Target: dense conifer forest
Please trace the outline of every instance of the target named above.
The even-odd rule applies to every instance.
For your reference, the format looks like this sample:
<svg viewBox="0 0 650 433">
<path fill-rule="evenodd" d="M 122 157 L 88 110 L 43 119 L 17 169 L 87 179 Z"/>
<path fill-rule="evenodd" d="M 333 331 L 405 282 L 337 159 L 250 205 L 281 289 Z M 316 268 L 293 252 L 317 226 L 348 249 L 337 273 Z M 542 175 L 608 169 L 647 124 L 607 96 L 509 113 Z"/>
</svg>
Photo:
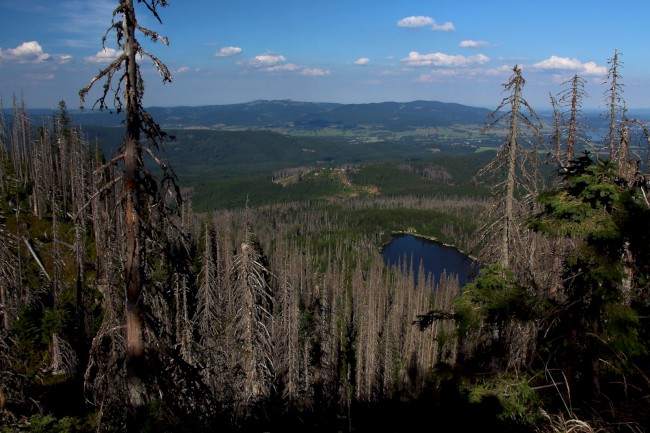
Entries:
<svg viewBox="0 0 650 433">
<path fill-rule="evenodd" d="M 125 94 L 116 96 L 126 115 L 121 144 L 114 155 L 105 153 L 72 119 L 63 101 L 55 115 L 40 123 L 29 117 L 24 102 L 14 96 L 10 117 L 0 116 L 0 432 L 255 431 L 373 432 L 415 430 L 497 432 L 645 432 L 650 424 L 649 282 L 650 278 L 650 206 L 648 198 L 648 125 L 627 117 L 621 89 L 619 53 L 613 53 L 608 74 L 609 134 L 601 141 L 591 141 L 580 118 L 584 82 L 576 75 L 552 101 L 555 125 L 549 141 L 542 137 L 539 118 L 526 101 L 523 71 L 514 66 L 502 100 L 487 118 L 485 132 L 504 130 L 498 148 L 473 172 L 474 188 L 453 189 L 454 177 L 442 160 L 330 167 L 321 172 L 302 167 L 273 168 L 268 175 L 282 189 L 298 178 L 327 187 L 306 199 L 192 207 L 192 198 L 159 150 L 172 139 L 143 108 L 135 29 L 156 40 L 158 33 L 135 26 L 133 1 L 122 0 L 112 23 L 125 54 L 82 89 L 82 99 L 97 80 L 118 78 Z M 379 251 L 393 233 L 406 230 L 453 244 L 484 264 L 477 278 L 460 288 L 457 275 L 445 274 L 437 279 L 412 267 L 386 267 Z M 437 193 L 408 192 L 413 178 L 440 187 Z M 153 15 L 166 1 L 145 1 Z M 113 97 L 106 85 L 99 106 Z M 154 57 L 164 79 L 169 71 Z"/>
</svg>

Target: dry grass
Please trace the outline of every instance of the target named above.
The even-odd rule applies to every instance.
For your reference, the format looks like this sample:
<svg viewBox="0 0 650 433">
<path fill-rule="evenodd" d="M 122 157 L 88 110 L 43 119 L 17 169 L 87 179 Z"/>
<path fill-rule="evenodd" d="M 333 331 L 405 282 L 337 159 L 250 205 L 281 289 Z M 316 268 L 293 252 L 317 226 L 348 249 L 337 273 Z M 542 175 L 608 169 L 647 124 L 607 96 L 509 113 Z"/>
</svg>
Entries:
<svg viewBox="0 0 650 433">
<path fill-rule="evenodd" d="M 586 421 L 580 419 L 571 413 L 559 413 L 549 414 L 543 411 L 543 416 L 548 421 L 537 429 L 537 433 L 598 433 L 621 432 L 628 431 L 632 433 L 643 433 L 647 430 L 635 423 L 618 423 L 615 425 L 610 425 L 597 419 Z"/>
</svg>

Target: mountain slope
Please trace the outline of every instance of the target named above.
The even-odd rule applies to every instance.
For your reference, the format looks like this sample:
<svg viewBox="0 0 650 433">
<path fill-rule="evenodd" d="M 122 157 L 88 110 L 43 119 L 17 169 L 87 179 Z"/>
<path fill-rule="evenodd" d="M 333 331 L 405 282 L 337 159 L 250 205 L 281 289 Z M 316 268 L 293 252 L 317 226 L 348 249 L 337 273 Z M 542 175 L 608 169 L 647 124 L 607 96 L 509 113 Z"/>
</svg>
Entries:
<svg viewBox="0 0 650 433">
<path fill-rule="evenodd" d="M 302 102 L 287 100 L 262 100 L 239 104 L 199 106 L 151 107 L 147 110 L 161 126 L 169 128 L 203 127 L 212 128 L 230 127 L 251 128 L 281 128 L 294 127 L 306 129 L 314 129 L 332 126 L 339 128 L 377 127 L 393 131 L 400 131 L 421 127 L 449 126 L 455 124 L 482 124 L 489 113 L 488 109 L 434 101 L 392 102 L 357 104 Z M 120 124 L 123 116 L 91 110 L 71 111 L 76 123 L 83 125 L 108 126 L 116 126 Z"/>
</svg>

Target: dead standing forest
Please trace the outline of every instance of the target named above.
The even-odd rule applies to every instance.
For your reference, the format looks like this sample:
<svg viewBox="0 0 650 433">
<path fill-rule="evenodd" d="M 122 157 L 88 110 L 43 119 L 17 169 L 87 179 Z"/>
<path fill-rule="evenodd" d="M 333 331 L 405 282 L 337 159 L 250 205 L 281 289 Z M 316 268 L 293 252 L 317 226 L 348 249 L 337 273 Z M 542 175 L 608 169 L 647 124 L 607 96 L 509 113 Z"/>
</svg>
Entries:
<svg viewBox="0 0 650 433">
<path fill-rule="evenodd" d="M 576 75 L 551 102 L 556 120 L 550 144 L 543 141 L 538 118 L 525 99 L 525 80 L 516 66 L 504 88 L 504 98 L 487 121 L 486 129 L 507 131 L 492 160 L 474 178 L 491 189 L 490 199 L 459 197 L 380 196 L 332 201 L 315 200 L 195 214 L 190 203 L 180 200 L 179 180 L 157 150 L 169 138 L 142 106 L 143 89 L 138 59 L 153 60 L 165 81 L 172 81 L 165 64 L 138 45 L 136 36 L 166 42 L 162 35 L 137 25 L 133 0 L 120 0 L 110 27 L 124 53 L 81 90 L 82 99 L 94 84 L 114 82 L 103 87 L 99 109 L 114 101 L 125 114 L 124 142 L 117 155 L 103 155 L 70 120 L 65 105 L 46 124 L 35 125 L 22 102 L 14 98 L 12 119 L 0 118 L 1 209 L 0 220 L 0 348 L 0 418 L 3 431 L 255 431 L 409 431 L 423 424 L 440 431 L 541 431 L 546 432 L 645 431 L 650 419 L 650 381 L 648 339 L 650 238 L 647 169 L 648 128 L 642 121 L 628 118 L 623 98 L 620 53 L 614 52 L 607 77 L 609 133 L 603 142 L 591 143 L 581 120 L 584 81 Z M 475 254 L 485 266 L 475 281 L 460 289 L 455 276 L 412 279 L 413 269 L 388 269 L 379 254 L 389 221 L 434 221 L 425 232 Z M 143 0 L 147 13 L 157 15 L 165 0 Z"/>
</svg>

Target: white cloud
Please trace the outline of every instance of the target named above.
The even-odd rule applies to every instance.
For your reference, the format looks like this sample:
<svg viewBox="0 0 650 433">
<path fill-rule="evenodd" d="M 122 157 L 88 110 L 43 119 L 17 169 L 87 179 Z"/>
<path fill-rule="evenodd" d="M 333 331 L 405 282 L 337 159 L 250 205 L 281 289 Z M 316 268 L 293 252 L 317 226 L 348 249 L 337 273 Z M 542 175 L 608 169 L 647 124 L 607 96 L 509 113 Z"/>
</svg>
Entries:
<svg viewBox="0 0 650 433">
<path fill-rule="evenodd" d="M 72 56 L 70 55 L 58 55 L 56 59 L 58 63 L 63 64 L 70 63 L 68 62 L 72 61 Z"/>
<path fill-rule="evenodd" d="M 598 66 L 595 62 L 590 62 L 584 63 L 574 58 L 559 57 L 554 55 L 550 57 L 550 58 L 534 64 L 532 67 L 538 70 L 549 70 L 572 71 L 586 75 L 605 75 L 607 71 L 606 67 L 602 66 Z"/>
<path fill-rule="evenodd" d="M 45 53 L 41 45 L 36 41 L 28 41 L 30 42 L 25 42 L 15 48 L 5 49 L 0 49 L 0 60 L 15 61 L 19 63 L 39 63 L 50 59 L 50 54 Z"/>
<path fill-rule="evenodd" d="M 513 67 L 508 65 L 504 65 L 489 69 L 484 70 L 486 75 L 494 76 L 498 76 L 512 74 L 513 70 Z"/>
<path fill-rule="evenodd" d="M 464 40 L 459 43 L 459 47 L 466 48 L 480 48 L 488 46 L 488 42 L 479 40 Z"/>
<path fill-rule="evenodd" d="M 415 67 L 433 66 L 440 67 L 465 67 L 475 65 L 481 65 L 490 61 L 489 57 L 482 54 L 480 54 L 473 56 L 451 55 L 439 52 L 428 54 L 423 54 L 413 51 L 409 53 L 408 58 L 402 59 L 408 66 Z"/>
<path fill-rule="evenodd" d="M 370 61 L 370 59 L 366 57 L 362 57 L 354 61 L 354 64 L 357 65 L 367 65 Z"/>
<path fill-rule="evenodd" d="M 430 26 L 433 30 L 440 31 L 455 31 L 455 27 L 453 23 L 449 22 L 445 22 L 444 24 L 438 24 L 433 18 L 426 16 L 411 16 L 400 19 L 397 23 L 398 27 L 411 28 L 417 28 Z"/>
<path fill-rule="evenodd" d="M 195 73 L 201 72 L 201 68 L 196 67 L 192 68 L 187 66 L 182 66 L 177 68 L 174 72 L 174 74 L 176 74 L 180 75 L 190 73 L 190 72 Z"/>
<path fill-rule="evenodd" d="M 447 32 L 456 30 L 454 24 L 450 22 L 446 22 L 443 24 L 439 24 L 435 23 L 432 25 L 432 29 L 438 31 L 445 31 Z"/>
<path fill-rule="evenodd" d="M 237 55 L 241 53 L 242 53 L 242 49 L 239 47 L 229 46 L 225 46 L 227 47 L 223 47 L 213 55 L 216 57 L 229 57 Z"/>
<path fill-rule="evenodd" d="M 583 74 L 588 75 L 605 75 L 607 72 L 607 68 L 603 66 L 599 66 L 594 62 L 588 62 L 583 64 L 584 70 L 583 69 Z"/>
<path fill-rule="evenodd" d="M 265 68 L 264 69 L 265 71 L 270 72 L 295 71 L 301 69 L 301 67 L 297 65 L 289 63 L 289 64 L 278 65 Z"/>
<path fill-rule="evenodd" d="M 266 68 L 277 65 L 286 61 L 285 57 L 281 55 L 263 54 L 265 55 L 258 55 L 251 59 L 247 63 L 248 65 L 257 68 Z"/>
<path fill-rule="evenodd" d="M 512 73 L 513 67 L 506 65 L 488 69 L 480 67 L 464 68 L 439 68 L 433 69 L 425 73 L 420 74 L 414 81 L 419 82 L 440 82 L 444 81 L 450 77 L 454 77 L 473 78 L 485 76 L 495 77 L 510 76 Z"/>
<path fill-rule="evenodd" d="M 517 56 L 511 57 L 503 57 L 501 56 L 496 59 L 503 62 L 513 62 L 513 64 L 520 64 L 528 60 L 528 57 Z"/>
<path fill-rule="evenodd" d="M 426 16 L 410 16 L 402 19 L 397 22 L 398 27 L 414 28 L 423 27 L 430 25 L 432 25 L 436 22 L 433 18 Z"/>
<path fill-rule="evenodd" d="M 322 69 L 312 68 L 307 68 L 296 64 L 288 63 L 289 64 L 278 65 L 262 69 L 267 72 L 294 72 L 299 75 L 310 76 L 318 76 L 329 75 L 331 71 Z"/>
<path fill-rule="evenodd" d="M 299 65 L 291 63 L 285 63 L 286 59 L 283 55 L 264 54 L 253 57 L 247 61 L 238 62 L 238 64 L 252 67 L 265 72 L 274 73 L 294 73 L 299 75 L 316 76 L 328 75 L 332 72 L 328 70 L 313 68 L 309 68 Z"/>
<path fill-rule="evenodd" d="M 582 63 L 576 59 L 562 58 L 554 55 L 550 57 L 550 58 L 532 65 L 538 69 L 555 69 L 574 70 L 578 70 L 582 68 Z"/>
<path fill-rule="evenodd" d="M 321 76 L 328 75 L 332 72 L 330 70 L 326 70 L 315 68 L 304 68 L 298 72 L 300 75 L 311 76 Z"/>
<path fill-rule="evenodd" d="M 121 54 L 121 52 L 115 49 L 111 48 L 104 48 L 96 53 L 94 56 L 85 57 L 85 60 L 87 63 L 106 64 L 110 63 L 117 59 Z"/>
</svg>

